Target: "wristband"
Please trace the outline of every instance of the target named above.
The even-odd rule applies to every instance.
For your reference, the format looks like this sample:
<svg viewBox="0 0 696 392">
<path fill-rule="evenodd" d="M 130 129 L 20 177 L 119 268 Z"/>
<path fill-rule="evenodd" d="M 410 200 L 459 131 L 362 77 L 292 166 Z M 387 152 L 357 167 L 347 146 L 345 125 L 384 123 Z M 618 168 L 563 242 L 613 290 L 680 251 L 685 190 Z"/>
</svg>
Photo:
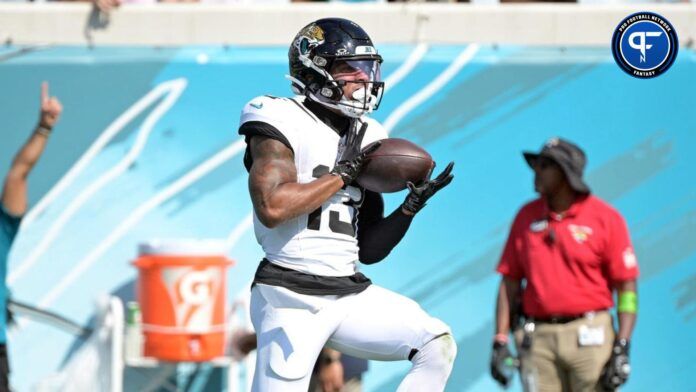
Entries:
<svg viewBox="0 0 696 392">
<path fill-rule="evenodd" d="M 508 335 L 503 333 L 497 333 L 494 337 L 494 342 L 499 342 L 505 344 L 507 344 L 509 340 Z"/>
<path fill-rule="evenodd" d="M 618 309 L 617 309 L 619 313 L 627 313 L 636 314 L 638 309 L 637 296 L 636 292 L 630 291 L 619 292 L 618 299 Z"/>
<path fill-rule="evenodd" d="M 51 128 L 41 125 L 39 125 L 34 132 L 40 135 L 45 137 L 49 137 L 51 133 Z"/>
</svg>

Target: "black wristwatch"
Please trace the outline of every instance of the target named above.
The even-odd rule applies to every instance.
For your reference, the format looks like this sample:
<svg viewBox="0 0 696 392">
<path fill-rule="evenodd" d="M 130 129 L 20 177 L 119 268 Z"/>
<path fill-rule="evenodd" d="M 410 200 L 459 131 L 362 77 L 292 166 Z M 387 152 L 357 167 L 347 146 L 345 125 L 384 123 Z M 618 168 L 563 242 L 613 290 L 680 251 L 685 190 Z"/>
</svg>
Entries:
<svg viewBox="0 0 696 392">
<path fill-rule="evenodd" d="M 614 344 L 615 346 L 619 346 L 623 348 L 625 348 L 626 351 L 628 351 L 630 345 L 630 341 L 627 339 L 616 339 Z"/>
</svg>

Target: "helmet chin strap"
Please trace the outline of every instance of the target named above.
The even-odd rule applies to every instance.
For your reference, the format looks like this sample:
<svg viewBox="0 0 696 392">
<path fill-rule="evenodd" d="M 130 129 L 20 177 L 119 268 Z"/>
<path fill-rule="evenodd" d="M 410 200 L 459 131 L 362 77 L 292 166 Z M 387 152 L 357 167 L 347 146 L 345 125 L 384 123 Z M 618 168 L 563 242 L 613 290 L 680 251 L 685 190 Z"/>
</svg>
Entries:
<svg viewBox="0 0 696 392">
<path fill-rule="evenodd" d="M 286 79 L 291 81 L 291 88 L 293 92 L 297 95 L 303 95 L 303 91 L 307 89 L 306 88 L 305 84 L 298 79 L 286 74 L 285 77 Z"/>
</svg>

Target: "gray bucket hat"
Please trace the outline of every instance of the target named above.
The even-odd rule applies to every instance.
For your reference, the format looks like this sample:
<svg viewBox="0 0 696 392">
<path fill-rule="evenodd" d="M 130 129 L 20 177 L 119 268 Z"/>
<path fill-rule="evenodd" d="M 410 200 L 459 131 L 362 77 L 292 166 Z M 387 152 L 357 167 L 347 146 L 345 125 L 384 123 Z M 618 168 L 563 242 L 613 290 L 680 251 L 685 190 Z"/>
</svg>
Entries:
<svg viewBox="0 0 696 392">
<path fill-rule="evenodd" d="M 588 194 L 591 192 L 589 187 L 582 179 L 584 169 L 586 165 L 586 157 L 584 152 L 576 145 L 566 140 L 556 137 L 548 140 L 543 146 L 540 152 L 536 153 L 527 151 L 522 153 L 529 166 L 533 168 L 535 161 L 540 157 L 545 157 L 557 163 L 563 171 L 572 189 L 579 193 Z"/>
</svg>

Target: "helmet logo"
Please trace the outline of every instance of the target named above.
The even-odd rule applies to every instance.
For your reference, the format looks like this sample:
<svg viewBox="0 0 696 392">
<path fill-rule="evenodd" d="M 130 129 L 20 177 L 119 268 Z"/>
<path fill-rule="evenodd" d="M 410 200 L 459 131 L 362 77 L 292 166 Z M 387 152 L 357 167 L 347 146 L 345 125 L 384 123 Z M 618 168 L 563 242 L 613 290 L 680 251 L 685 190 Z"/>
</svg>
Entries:
<svg viewBox="0 0 696 392">
<path fill-rule="evenodd" d="M 344 56 L 349 54 L 348 50 L 344 48 L 340 48 L 336 51 L 336 55 L 339 56 Z"/>
<path fill-rule="evenodd" d="M 301 54 L 306 55 L 310 52 L 311 49 L 323 43 L 324 39 L 324 31 L 318 26 L 313 24 L 308 26 L 302 31 L 298 34 L 298 38 L 295 43 L 295 45 L 298 49 Z"/>
<path fill-rule="evenodd" d="M 300 53 L 306 55 L 309 51 L 310 50 L 309 45 L 309 40 L 305 37 L 301 37 L 298 41 L 298 46 L 297 44 Z"/>
<path fill-rule="evenodd" d="M 324 31 L 318 26 L 313 24 L 313 25 L 308 26 L 307 30 L 304 35 L 310 39 L 316 41 L 324 41 Z"/>
</svg>

